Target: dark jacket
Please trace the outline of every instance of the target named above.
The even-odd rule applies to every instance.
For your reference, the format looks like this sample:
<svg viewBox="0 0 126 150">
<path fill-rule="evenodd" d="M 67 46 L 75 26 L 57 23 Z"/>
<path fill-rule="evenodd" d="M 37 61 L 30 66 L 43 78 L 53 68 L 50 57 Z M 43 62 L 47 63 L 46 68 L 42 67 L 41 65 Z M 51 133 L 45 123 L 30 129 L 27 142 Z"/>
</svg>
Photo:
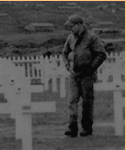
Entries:
<svg viewBox="0 0 126 150">
<path fill-rule="evenodd" d="M 94 73 L 97 69 L 103 62 L 106 58 L 106 55 L 104 47 L 102 42 L 97 35 L 94 34 L 87 30 L 84 30 L 78 38 L 76 39 L 74 35 L 72 34 L 69 35 L 64 46 L 64 48 L 62 52 L 64 63 L 66 67 L 67 70 L 69 70 L 70 64 L 70 59 L 69 61 L 68 56 L 73 50 L 74 56 L 74 58 L 73 63 L 75 75 L 90 75 Z"/>
</svg>

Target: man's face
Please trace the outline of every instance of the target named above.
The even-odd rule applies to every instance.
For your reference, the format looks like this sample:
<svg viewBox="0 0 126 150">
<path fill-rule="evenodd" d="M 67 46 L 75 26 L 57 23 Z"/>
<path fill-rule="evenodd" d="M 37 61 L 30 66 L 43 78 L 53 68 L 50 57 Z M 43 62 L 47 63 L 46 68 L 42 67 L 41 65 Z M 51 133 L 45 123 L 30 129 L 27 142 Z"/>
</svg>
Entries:
<svg viewBox="0 0 126 150">
<path fill-rule="evenodd" d="M 80 25 L 79 24 L 75 24 L 69 27 L 70 30 L 75 36 L 78 35 L 79 29 L 80 29 Z"/>
</svg>

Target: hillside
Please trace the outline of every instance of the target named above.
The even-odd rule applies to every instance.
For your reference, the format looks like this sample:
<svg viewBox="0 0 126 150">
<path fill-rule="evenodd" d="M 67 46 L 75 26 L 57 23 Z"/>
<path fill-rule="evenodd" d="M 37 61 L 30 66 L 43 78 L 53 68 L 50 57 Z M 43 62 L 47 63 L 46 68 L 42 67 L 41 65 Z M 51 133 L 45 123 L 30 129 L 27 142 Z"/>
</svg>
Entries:
<svg viewBox="0 0 126 150">
<path fill-rule="evenodd" d="M 52 51 L 53 53 L 62 52 L 62 47 L 69 32 L 65 29 L 63 25 L 66 20 L 70 14 L 78 13 L 83 17 L 89 29 L 97 28 L 111 30 L 111 32 L 106 31 L 104 33 L 100 31 L 98 34 L 102 38 L 109 38 L 114 39 L 121 38 L 125 38 L 125 6 L 125 2 L 121 2 L 117 1 L 113 2 L 101 2 L 95 1 L 97 2 L 77 1 L 73 2 L 57 1 L 50 2 L 46 1 L 14 1 L 8 2 L 0 2 L 0 11 L 1 9 L 0 16 L 0 56 L 23 55 L 31 55 L 42 54 L 48 51 Z M 54 26 L 53 32 L 41 32 L 36 31 L 32 32 L 25 29 L 25 26 L 29 24 L 34 22 L 41 23 L 47 22 L 48 23 L 52 23 Z M 121 43 L 119 42 L 114 45 L 111 42 L 106 44 L 106 46 L 112 44 L 112 47 L 116 48 L 117 51 L 124 50 L 124 42 Z M 111 22 L 111 24 L 107 23 L 105 22 Z M 118 31 L 121 30 L 121 32 Z"/>
</svg>

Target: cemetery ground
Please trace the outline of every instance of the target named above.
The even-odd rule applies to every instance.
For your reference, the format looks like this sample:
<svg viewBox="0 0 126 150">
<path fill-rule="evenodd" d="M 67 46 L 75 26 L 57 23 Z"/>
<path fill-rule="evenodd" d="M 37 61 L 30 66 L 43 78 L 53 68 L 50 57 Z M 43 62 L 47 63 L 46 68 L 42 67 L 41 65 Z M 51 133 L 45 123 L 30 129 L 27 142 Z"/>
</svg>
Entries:
<svg viewBox="0 0 126 150">
<path fill-rule="evenodd" d="M 42 93 L 32 93 L 32 101 L 56 101 L 56 113 L 49 113 L 33 114 L 32 118 L 33 136 L 33 150 L 124 150 L 125 142 L 125 137 L 118 137 L 113 134 L 115 133 L 113 124 L 114 122 L 114 113 L 113 96 L 112 91 L 100 92 L 95 92 L 95 98 L 94 105 L 95 103 L 94 112 L 94 125 L 93 127 L 94 131 L 93 135 L 85 138 L 80 137 L 74 138 L 67 138 L 64 136 L 64 132 L 68 124 L 67 121 L 67 115 L 68 111 L 67 106 L 67 97 L 61 99 L 59 92 L 53 93 L 50 86 L 50 90 Z M 39 15 L 38 20 L 50 22 L 55 24 L 58 26 L 58 30 L 57 27 L 54 32 L 50 33 L 45 33 L 41 32 L 37 33 L 29 33 L 23 32 L 16 30 L 15 25 L 13 29 L 8 19 L 7 21 L 9 22 L 6 29 L 5 23 L 1 23 L 0 36 L 0 56 L 25 56 L 42 55 L 45 51 L 49 50 L 56 53 L 62 51 L 62 48 L 57 46 L 63 46 L 64 42 L 63 40 L 61 44 L 61 39 L 65 40 L 68 33 L 64 31 L 63 24 L 65 20 L 65 16 L 68 16 L 67 12 L 64 14 L 59 14 L 51 12 L 53 8 L 47 7 L 40 14 L 33 9 L 28 9 L 28 11 L 24 12 L 19 9 L 19 13 L 13 11 L 12 16 L 11 16 L 10 9 L 6 12 L 13 18 L 13 14 L 19 17 L 14 17 L 21 19 L 19 15 L 21 11 L 21 18 L 26 15 L 26 17 L 30 18 L 32 22 L 36 21 L 36 14 Z M 0 115 L 0 150 L 21 150 L 21 140 L 15 140 L 15 120 L 10 118 L 10 115 Z M 117 12 L 114 16 L 114 14 L 108 15 L 109 11 L 97 10 L 92 9 L 92 13 L 95 18 L 102 19 L 104 15 L 104 20 L 113 20 L 115 27 L 122 29 L 124 28 L 124 12 Z M 117 38 L 123 38 L 119 35 L 110 37 L 110 35 L 106 34 L 105 38 L 113 38 L 113 40 Z M 79 109 L 79 123 L 81 118 L 81 100 L 80 98 Z M 0 102 L 7 102 L 4 98 L 3 94 L 0 94 Z M 119 43 L 122 50 L 124 50 L 124 43 Z M 87 5 L 86 7 L 84 2 L 83 7 L 85 8 L 90 7 L 91 4 L 94 5 L 93 3 Z M 96 6 L 92 6 L 92 8 L 96 8 Z M 54 8 L 56 7 L 53 2 Z M 81 131 L 81 127 L 79 124 L 80 129 Z M 106 27 L 109 28 L 109 26 Z M 60 30 L 63 29 L 63 31 Z"/>
<path fill-rule="evenodd" d="M 51 80 L 50 82 L 50 88 L 49 90 L 42 93 L 32 93 L 31 96 L 31 101 L 56 101 L 56 112 L 54 113 L 44 113 L 34 114 L 32 116 L 32 125 L 33 131 L 32 129 L 33 141 L 33 150 L 124 150 L 125 143 L 125 139 L 123 135 L 123 137 L 115 136 L 114 133 L 115 133 L 113 124 L 114 122 L 113 94 L 112 91 L 100 92 L 95 92 L 94 111 L 94 127 L 93 125 L 94 132 L 92 136 L 85 137 L 69 138 L 64 136 L 64 132 L 67 127 L 68 123 L 67 117 L 68 113 L 67 104 L 67 100 L 68 92 L 66 97 L 64 98 L 60 98 L 60 96 L 59 91 L 55 93 L 51 91 Z M 10 115 L 0 115 L 0 150 L 21 150 L 21 140 L 15 140 L 15 123 L 14 119 L 10 119 Z M 82 100 L 80 98 L 79 107 L 79 116 L 78 120 L 80 123 L 81 115 L 81 104 Z M 0 102 L 6 102 L 6 99 L 4 99 L 4 95 L 0 93 Z M 79 131 L 81 131 L 81 126 L 79 123 Z"/>
</svg>

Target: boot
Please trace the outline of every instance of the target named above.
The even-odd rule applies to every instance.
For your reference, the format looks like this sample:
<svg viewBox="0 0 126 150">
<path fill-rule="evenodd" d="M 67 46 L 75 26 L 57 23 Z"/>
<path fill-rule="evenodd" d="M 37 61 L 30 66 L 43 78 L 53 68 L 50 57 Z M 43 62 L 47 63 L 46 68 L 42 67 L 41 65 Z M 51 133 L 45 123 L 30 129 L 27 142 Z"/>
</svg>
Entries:
<svg viewBox="0 0 126 150">
<path fill-rule="evenodd" d="M 77 137 L 78 135 L 78 127 L 77 122 L 75 122 L 71 123 L 68 127 L 68 128 L 65 132 L 64 134 L 67 136 L 73 137 Z"/>
<path fill-rule="evenodd" d="M 83 130 L 80 132 L 80 136 L 85 137 L 89 135 L 92 135 L 92 131 L 87 131 Z"/>
<path fill-rule="evenodd" d="M 92 135 L 93 131 L 92 127 L 88 127 L 86 130 L 84 129 L 80 132 L 80 136 L 84 137 L 90 135 Z"/>
</svg>

